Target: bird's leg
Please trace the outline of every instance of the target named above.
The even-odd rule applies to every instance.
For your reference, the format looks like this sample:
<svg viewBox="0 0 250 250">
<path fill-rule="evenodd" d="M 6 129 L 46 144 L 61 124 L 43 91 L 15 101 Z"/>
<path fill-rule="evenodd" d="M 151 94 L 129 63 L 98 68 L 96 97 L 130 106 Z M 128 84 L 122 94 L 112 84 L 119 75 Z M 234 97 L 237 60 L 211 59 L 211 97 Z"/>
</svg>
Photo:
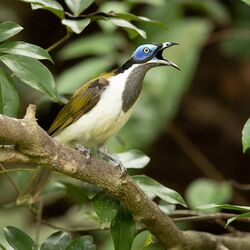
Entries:
<svg viewBox="0 0 250 250">
<path fill-rule="evenodd" d="M 111 154 L 110 155 L 107 151 L 107 147 L 105 146 L 103 146 L 97 149 L 97 155 L 101 157 L 103 159 L 107 161 L 113 162 L 111 163 L 116 167 L 120 169 L 122 177 L 123 176 L 127 174 L 127 169 L 124 167 L 122 162 Z"/>
<path fill-rule="evenodd" d="M 90 160 L 91 158 L 91 150 L 87 148 L 86 148 L 82 145 L 76 142 L 72 142 L 73 145 L 75 149 L 80 151 L 82 154 L 83 152 L 83 154 L 87 160 Z"/>
</svg>

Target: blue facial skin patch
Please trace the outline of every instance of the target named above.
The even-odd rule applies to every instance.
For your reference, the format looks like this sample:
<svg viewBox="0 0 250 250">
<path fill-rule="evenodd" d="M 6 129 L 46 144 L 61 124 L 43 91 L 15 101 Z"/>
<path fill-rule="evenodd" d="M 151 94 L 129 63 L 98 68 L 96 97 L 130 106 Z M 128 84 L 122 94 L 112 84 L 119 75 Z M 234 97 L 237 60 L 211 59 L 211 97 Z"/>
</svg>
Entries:
<svg viewBox="0 0 250 250">
<path fill-rule="evenodd" d="M 146 44 L 139 46 L 135 51 L 133 55 L 134 60 L 138 62 L 144 62 L 152 58 L 152 57 L 157 49 L 157 46 L 152 44 Z"/>
</svg>

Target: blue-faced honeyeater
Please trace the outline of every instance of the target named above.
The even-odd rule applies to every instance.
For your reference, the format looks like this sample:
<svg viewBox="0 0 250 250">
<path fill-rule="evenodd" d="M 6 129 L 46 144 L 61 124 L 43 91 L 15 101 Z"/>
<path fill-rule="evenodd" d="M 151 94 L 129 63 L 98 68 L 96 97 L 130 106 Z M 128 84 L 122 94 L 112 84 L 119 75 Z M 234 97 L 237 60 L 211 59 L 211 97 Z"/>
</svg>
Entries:
<svg viewBox="0 0 250 250">
<path fill-rule="evenodd" d="M 56 140 L 67 145 L 82 145 L 86 148 L 101 148 L 111 136 L 117 133 L 123 126 L 129 118 L 141 93 L 143 79 L 147 71 L 152 68 L 159 66 L 171 66 L 178 69 L 177 65 L 167 59 L 163 58 L 163 50 L 177 44 L 174 42 L 166 42 L 159 44 L 145 44 L 140 46 L 135 50 L 130 59 L 123 64 L 120 68 L 109 73 L 100 76 L 86 83 L 76 91 L 59 113 L 47 132 Z M 26 203 L 30 204 L 35 202 L 39 197 L 43 189 L 53 173 L 52 170 L 39 166 L 35 171 L 26 187 L 18 198 L 17 203 L 20 204 Z"/>
</svg>

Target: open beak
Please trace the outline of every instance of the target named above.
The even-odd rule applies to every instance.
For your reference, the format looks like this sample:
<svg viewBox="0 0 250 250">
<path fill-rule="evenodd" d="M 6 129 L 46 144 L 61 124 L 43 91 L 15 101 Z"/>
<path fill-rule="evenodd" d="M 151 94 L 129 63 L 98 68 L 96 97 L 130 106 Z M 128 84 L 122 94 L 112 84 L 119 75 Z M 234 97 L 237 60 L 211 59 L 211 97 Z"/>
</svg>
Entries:
<svg viewBox="0 0 250 250">
<path fill-rule="evenodd" d="M 156 53 L 154 57 L 154 62 L 162 65 L 171 66 L 179 70 L 181 69 L 173 62 L 163 57 L 163 54 L 162 56 L 164 49 L 165 49 L 175 45 L 179 45 L 178 43 L 174 42 L 165 42 L 159 45 L 158 46 L 157 52 Z"/>
</svg>

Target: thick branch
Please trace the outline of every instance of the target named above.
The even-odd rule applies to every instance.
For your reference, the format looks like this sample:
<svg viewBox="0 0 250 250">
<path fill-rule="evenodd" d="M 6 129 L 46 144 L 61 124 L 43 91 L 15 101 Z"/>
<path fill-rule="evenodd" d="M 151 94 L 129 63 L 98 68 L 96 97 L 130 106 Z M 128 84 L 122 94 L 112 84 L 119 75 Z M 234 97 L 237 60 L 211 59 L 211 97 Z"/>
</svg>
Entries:
<svg viewBox="0 0 250 250">
<path fill-rule="evenodd" d="M 34 117 L 35 111 L 35 106 L 29 106 L 26 116 L 22 119 L 15 119 L 0 115 L 0 144 L 7 145 L 16 145 L 16 147 L 7 147 L 0 148 L 0 162 L 5 163 L 31 163 L 44 166 L 81 180 L 93 183 L 107 191 L 120 201 L 131 213 L 136 221 L 143 222 L 148 229 L 162 242 L 166 249 L 174 249 L 178 250 L 182 249 L 189 250 L 203 249 L 210 250 L 228 249 L 241 250 L 250 249 L 250 238 L 248 234 L 243 238 L 239 237 L 217 236 L 207 233 L 189 231 L 183 232 L 178 229 L 169 217 L 162 212 L 154 202 L 150 200 L 128 175 L 123 175 L 119 168 L 115 168 L 105 161 L 93 157 L 90 162 L 84 158 L 82 154 L 78 151 L 58 143 L 52 138 L 47 135 L 47 133 L 38 126 Z"/>
<path fill-rule="evenodd" d="M 221 249 L 227 250 L 225 249 L 232 250 L 249 250 L 250 248 L 250 239 L 249 234 L 243 235 L 239 237 L 225 236 L 219 236 L 208 233 L 203 232 L 187 231 L 184 233 L 186 239 L 185 250 L 202 250 L 200 249 L 209 250 L 223 250 Z"/>
<path fill-rule="evenodd" d="M 184 237 L 182 232 L 178 230 L 172 220 L 161 211 L 155 203 L 151 201 L 137 185 L 133 181 L 128 175 L 122 175 L 120 169 L 114 167 L 105 161 L 93 157 L 89 163 L 79 151 L 73 149 L 58 143 L 43 130 L 38 126 L 34 117 L 34 106 L 29 106 L 26 116 L 22 119 L 15 119 L 0 115 L 0 143 L 7 145 L 14 144 L 19 149 L 0 149 L 0 162 L 17 163 L 36 163 L 81 180 L 93 183 L 104 189 L 116 198 L 121 201 L 124 206 L 130 211 L 136 221 L 143 222 L 152 233 L 157 236 L 167 249 L 179 246 L 184 242 Z"/>
</svg>

